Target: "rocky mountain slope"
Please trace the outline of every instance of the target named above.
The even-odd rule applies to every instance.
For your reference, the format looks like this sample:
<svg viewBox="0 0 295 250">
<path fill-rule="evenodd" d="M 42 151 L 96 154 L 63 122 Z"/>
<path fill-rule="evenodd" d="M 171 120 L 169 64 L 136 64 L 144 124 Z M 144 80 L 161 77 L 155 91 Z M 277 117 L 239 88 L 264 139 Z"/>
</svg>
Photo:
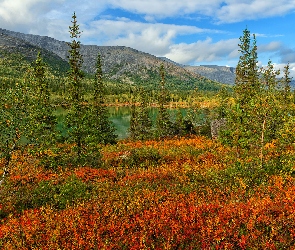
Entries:
<svg viewBox="0 0 295 250">
<path fill-rule="evenodd" d="M 224 66 L 210 65 L 205 65 L 195 66 L 183 65 L 175 62 L 165 57 L 158 57 L 161 59 L 165 61 L 170 62 L 176 65 L 184 68 L 189 71 L 193 72 L 211 80 L 225 84 L 233 85 L 235 81 L 235 68 L 231 67 Z"/>
<path fill-rule="evenodd" d="M 35 60 L 38 52 L 40 51 L 42 54 L 45 62 L 49 65 L 50 65 L 53 70 L 57 72 L 63 72 L 67 70 L 68 70 L 69 66 L 67 62 L 55 54 L 50 52 L 45 49 L 37 47 L 21 39 L 14 37 L 8 35 L 0 32 L 0 56 L 2 57 L 7 56 L 11 56 L 14 54 L 19 54 L 23 56 L 24 60 L 31 62 Z"/>
<path fill-rule="evenodd" d="M 201 65 L 199 66 L 184 66 L 184 68 L 188 70 L 201 75 L 207 78 L 221 83 L 233 85 L 235 81 L 235 68 L 231 67 L 224 66 L 210 65 Z"/>
<path fill-rule="evenodd" d="M 197 87 L 213 89 L 217 87 L 217 83 L 206 78 L 197 73 L 186 69 L 180 66 L 152 55 L 128 47 L 120 46 L 108 46 L 82 45 L 80 51 L 84 58 L 83 69 L 88 73 L 94 73 L 97 56 L 99 52 L 102 58 L 102 67 L 105 77 L 112 80 L 117 80 L 129 83 L 139 83 L 137 82 L 151 84 L 159 81 L 159 66 L 163 63 L 165 68 L 167 81 L 170 85 L 179 86 L 185 89 L 193 89 Z M 38 47 L 53 53 L 66 63 L 67 60 L 69 47 L 67 43 L 50 37 L 27 34 L 0 29 L 0 35 L 8 37 L 12 37 L 23 40 L 25 45 L 20 47 L 31 46 Z M 18 39 L 16 43 L 21 44 Z"/>
</svg>

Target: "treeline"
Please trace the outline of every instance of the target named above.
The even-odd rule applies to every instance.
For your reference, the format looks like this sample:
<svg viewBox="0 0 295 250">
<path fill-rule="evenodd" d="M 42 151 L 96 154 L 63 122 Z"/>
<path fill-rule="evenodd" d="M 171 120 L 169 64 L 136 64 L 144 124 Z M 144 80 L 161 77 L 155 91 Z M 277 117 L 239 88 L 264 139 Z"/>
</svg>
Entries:
<svg viewBox="0 0 295 250">
<path fill-rule="evenodd" d="M 108 115 L 104 103 L 104 95 L 100 58 L 98 55 L 96 73 L 94 79 L 92 79 L 93 91 L 92 95 L 87 99 L 84 98 L 84 92 L 82 81 L 84 74 L 81 69 L 83 59 L 79 51 L 80 47 L 79 36 L 79 26 L 76 20 L 76 16 L 74 13 L 70 33 L 72 40 L 69 44 L 69 62 L 70 68 L 67 77 L 67 87 L 62 91 L 68 91 L 64 102 L 66 106 L 66 115 L 64 123 L 67 133 L 63 135 L 57 128 L 58 119 L 55 113 L 56 108 L 52 100 L 50 88 L 49 72 L 39 52 L 35 63 L 25 71 L 25 77 L 21 79 L 16 78 L 14 82 L 5 81 L 1 86 L 1 93 L 0 100 L 2 108 L 0 116 L 1 144 L 0 142 L 1 158 L 6 173 L 9 169 L 9 165 L 13 154 L 16 150 L 23 149 L 25 145 L 30 149 L 32 153 L 39 155 L 43 164 L 49 167 L 56 166 L 60 166 L 64 164 L 91 165 L 95 166 L 99 164 L 100 157 L 99 146 L 101 144 L 116 143 L 116 137 L 113 126 L 108 119 Z M 67 144 L 67 147 L 63 147 L 59 144 Z"/>
<path fill-rule="evenodd" d="M 83 58 L 80 52 L 80 44 L 79 40 L 80 32 L 75 13 L 69 31 L 72 40 L 69 44 L 69 70 L 66 77 L 53 75 L 49 70 L 40 53 L 38 53 L 37 58 L 31 65 L 25 62 L 17 65 L 17 60 L 6 61 L 7 69 L 11 68 L 1 86 L 0 102 L 2 107 L 0 117 L 1 121 L 0 126 L 1 131 L 0 140 L 0 147 L 1 153 L 0 157 L 3 161 L 5 171 L 7 173 L 13 152 L 28 146 L 31 152 L 39 156 L 42 164 L 48 167 L 55 167 L 65 165 L 100 166 L 100 145 L 116 143 L 117 139 L 114 126 L 110 121 L 106 106 L 106 100 L 110 101 L 112 94 L 104 82 L 100 55 L 97 56 L 96 72 L 93 78 L 86 76 L 82 69 Z M 168 111 L 168 103 L 172 97 L 177 101 L 188 96 L 183 92 L 170 94 L 166 87 L 164 67 L 162 66 L 159 74 L 161 78 L 159 89 L 151 93 L 149 88 L 131 87 L 121 88 L 121 95 L 125 95 L 126 100 L 132 107 L 130 134 L 130 140 L 144 140 L 154 138 L 163 138 L 169 136 L 182 135 L 202 132 L 200 128 L 195 131 L 192 112 L 185 118 L 180 111 L 174 121 Z M 156 102 L 159 107 L 156 123 L 153 125 L 148 112 L 148 108 L 151 102 Z M 65 118 L 61 123 L 56 111 L 58 106 L 65 107 Z M 23 73 L 23 77 L 14 77 L 21 72 Z M 114 85 L 113 89 L 119 87 Z"/>
<path fill-rule="evenodd" d="M 223 144 L 230 146 L 233 150 L 235 163 L 245 165 L 252 169 L 255 165 L 255 169 L 266 167 L 273 168 L 277 171 L 286 170 L 293 172 L 294 161 L 295 123 L 295 107 L 294 92 L 291 91 L 290 84 L 291 81 L 289 69 L 289 65 L 286 65 L 283 72 L 283 77 L 279 77 L 281 72 L 275 69 L 273 64 L 270 60 L 265 68 L 258 68 L 258 61 L 256 39 L 254 34 L 252 38 L 250 31 L 245 29 L 240 39 L 240 58 L 236 70 L 236 77 L 232 101 L 224 92 L 222 105 L 220 107 L 220 118 L 225 118 L 227 121 L 227 127 L 221 131 L 220 138 Z"/>
</svg>

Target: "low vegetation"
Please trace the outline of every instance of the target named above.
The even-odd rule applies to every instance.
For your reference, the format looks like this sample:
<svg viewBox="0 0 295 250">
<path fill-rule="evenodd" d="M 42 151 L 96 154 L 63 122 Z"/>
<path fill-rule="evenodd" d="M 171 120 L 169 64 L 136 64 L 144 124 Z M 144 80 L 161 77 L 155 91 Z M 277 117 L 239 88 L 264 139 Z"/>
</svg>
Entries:
<svg viewBox="0 0 295 250">
<path fill-rule="evenodd" d="M 253 169 L 248 159 L 238 164 L 233 162 L 231 149 L 204 137 L 193 136 L 188 138 L 172 138 L 161 141 L 155 140 L 129 142 L 124 140 L 117 144 L 102 147 L 102 164 L 101 168 L 69 166 L 65 168 L 47 169 L 38 164 L 38 158 L 25 152 L 17 152 L 12 156 L 14 168 L 1 191 L 1 203 L 0 246 L 4 249 L 16 248 L 21 249 L 140 249 L 144 248 L 157 249 L 206 249 L 217 248 L 244 249 L 251 248 L 277 249 L 293 247 L 295 238 L 294 203 L 294 177 L 292 172 L 281 169 L 266 168 L 262 169 Z M 272 146 L 268 157 L 274 157 L 276 146 Z"/>
</svg>

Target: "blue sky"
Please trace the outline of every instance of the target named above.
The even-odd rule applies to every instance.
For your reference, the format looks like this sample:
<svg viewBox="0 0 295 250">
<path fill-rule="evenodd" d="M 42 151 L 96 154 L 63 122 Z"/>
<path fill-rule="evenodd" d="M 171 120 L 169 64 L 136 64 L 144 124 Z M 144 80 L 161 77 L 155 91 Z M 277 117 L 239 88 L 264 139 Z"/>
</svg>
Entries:
<svg viewBox="0 0 295 250">
<path fill-rule="evenodd" d="M 164 56 L 178 63 L 189 65 L 201 65 L 208 64 L 236 66 L 239 56 L 238 48 L 239 38 L 246 27 L 257 36 L 259 66 L 266 65 L 269 59 L 273 62 L 278 69 L 283 67 L 286 63 L 290 63 L 292 74 L 295 78 L 295 0 L 174 0 L 55 0 L 0 0 L 0 18 L 1 28 L 27 33 L 50 36 L 59 40 L 69 41 L 68 27 L 71 23 L 71 16 L 75 10 L 78 22 L 82 31 L 81 42 L 85 44 L 126 46 L 158 56 Z"/>
</svg>

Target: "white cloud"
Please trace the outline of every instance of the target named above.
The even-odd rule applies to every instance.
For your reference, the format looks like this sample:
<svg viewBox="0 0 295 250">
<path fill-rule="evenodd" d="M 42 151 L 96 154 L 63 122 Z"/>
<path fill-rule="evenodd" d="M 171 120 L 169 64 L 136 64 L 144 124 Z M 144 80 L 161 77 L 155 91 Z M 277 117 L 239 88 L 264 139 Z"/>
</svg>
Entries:
<svg viewBox="0 0 295 250">
<path fill-rule="evenodd" d="M 295 0 L 269 0 L 265 1 L 259 0 L 249 0 L 245 1 L 237 0 L 207 0 L 205 1 L 177 0 L 99 0 L 101 1 L 91 0 L 87 1 L 71 0 L 0 0 L 0 20 L 3 28 L 11 28 L 15 25 L 23 27 L 35 24 L 40 20 L 49 22 L 52 20 L 70 20 L 72 12 L 76 11 L 81 23 L 88 23 L 92 21 L 102 13 L 106 8 L 117 8 L 143 15 L 146 21 L 151 22 L 166 17 L 171 17 L 175 18 L 180 16 L 193 15 L 188 18 L 201 15 L 213 18 L 219 22 L 235 22 L 272 16 L 283 15 L 295 10 Z"/>
<path fill-rule="evenodd" d="M 150 16 L 162 17 L 173 16 L 180 16 L 186 14 L 195 13 L 196 11 L 202 13 L 206 15 L 212 15 L 213 11 L 211 10 L 217 9 L 222 1 L 218 0 L 197 1 L 185 0 L 180 1 L 178 0 L 140 0 L 142 1 L 134 0 L 110 0 L 111 5 L 116 8 L 120 8 L 138 13 L 143 14 Z"/>
<path fill-rule="evenodd" d="M 106 0 L 99 4 L 102 6 L 110 6 L 110 7 L 122 9 L 144 15 L 146 16 L 146 20 L 151 20 L 167 17 L 176 17 L 193 14 L 204 15 L 213 18 L 218 22 L 222 22 L 226 23 L 237 22 L 245 20 L 255 20 L 261 18 L 282 15 L 295 11 L 295 1 L 293 0 L 236 0 L 209 0 L 203 1 L 181 0 L 183 1 L 175 0 L 140 0 L 142 1 L 134 0 Z"/>
<path fill-rule="evenodd" d="M 212 39 L 208 38 L 202 41 L 198 41 L 194 43 L 188 44 L 184 43 L 172 45 L 170 47 L 170 52 L 165 55 L 165 56 L 174 61 L 184 64 L 196 64 L 199 62 L 204 62 L 204 61 L 208 62 L 224 60 L 225 57 L 229 60 L 238 57 L 238 39 L 221 40 L 215 43 L 212 42 Z"/>
<path fill-rule="evenodd" d="M 99 20 L 91 23 L 89 27 L 83 33 L 84 41 L 92 37 L 96 37 L 96 41 L 92 40 L 88 40 L 88 44 L 92 43 L 110 45 L 122 45 L 130 47 L 156 55 L 161 56 L 169 52 L 169 47 L 177 36 L 204 33 L 214 33 L 219 31 L 203 29 L 201 29 L 194 26 L 178 25 L 173 25 L 158 23 L 151 24 L 149 23 L 144 23 L 127 20 Z"/>
<path fill-rule="evenodd" d="M 277 41 L 273 41 L 267 44 L 263 44 L 259 45 L 257 51 L 258 49 L 258 53 L 278 51 L 279 50 L 282 48 L 282 43 Z"/>
<path fill-rule="evenodd" d="M 269 17 L 283 15 L 289 12 L 293 12 L 295 9 L 295 0 L 269 0 L 265 1 L 261 0 L 248 0 L 242 1 L 232 0 L 224 1 L 226 4 L 217 10 L 217 19 L 221 22 L 229 22 L 227 23 L 237 22 L 245 20 L 254 20 Z"/>
</svg>

